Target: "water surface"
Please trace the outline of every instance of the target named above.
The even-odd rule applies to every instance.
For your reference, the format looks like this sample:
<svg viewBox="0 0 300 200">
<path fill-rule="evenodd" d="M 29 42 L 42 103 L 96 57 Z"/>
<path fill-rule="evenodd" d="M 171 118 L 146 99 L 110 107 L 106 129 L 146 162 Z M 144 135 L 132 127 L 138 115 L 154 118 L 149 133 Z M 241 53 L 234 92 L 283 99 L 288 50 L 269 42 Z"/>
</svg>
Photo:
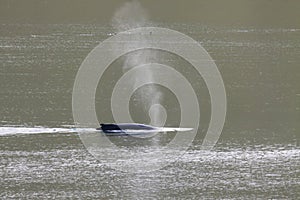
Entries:
<svg viewBox="0 0 300 200">
<path fill-rule="evenodd" d="M 0 43 L 0 82 L 1 88 L 0 105 L 0 149 L 1 197 L 14 199 L 19 198 L 122 198 L 135 199 L 144 196 L 155 198 L 287 198 L 296 199 L 299 195 L 299 177 L 300 151 L 299 147 L 300 93 L 299 83 L 300 43 L 300 29 L 243 27 L 218 27 L 199 24 L 191 24 L 174 23 L 156 25 L 180 31 L 199 41 L 215 61 L 223 77 L 228 99 L 228 111 L 224 129 L 216 148 L 211 151 L 199 150 L 206 130 L 210 114 L 208 93 L 204 82 L 198 81 L 199 77 L 184 67 L 189 65 L 172 54 L 162 53 L 160 59 L 186 74 L 201 100 L 201 112 L 203 116 L 196 139 L 187 152 L 175 162 L 162 169 L 150 173 L 130 174 L 112 169 L 104 162 L 99 161 L 89 154 L 74 130 L 71 105 L 72 99 L 72 89 L 77 70 L 85 57 L 96 45 L 115 33 L 110 26 L 101 24 L 93 25 L 69 24 L 58 25 L 0 24 Z M 96 101 L 98 117 L 105 121 L 112 121 L 110 110 L 110 96 L 100 91 L 109 91 L 117 76 L 109 72 L 122 73 L 114 67 L 123 62 L 121 58 L 111 66 L 102 82 L 102 88 L 98 88 Z M 113 142 L 126 148 L 133 154 L 149 149 L 153 145 L 161 144 L 156 141 L 141 142 L 138 146 L 135 140 L 114 137 Z M 178 103 L 167 90 L 161 88 L 167 97 L 163 102 L 168 109 L 169 115 L 166 125 L 176 125 L 179 116 L 177 107 Z M 141 105 L 133 100 L 131 107 L 133 118 L 146 123 L 149 118 L 144 112 L 138 109 Z M 174 135 L 169 134 L 159 137 L 163 141 L 169 141 Z M 111 153 L 108 148 L 107 155 Z"/>
</svg>

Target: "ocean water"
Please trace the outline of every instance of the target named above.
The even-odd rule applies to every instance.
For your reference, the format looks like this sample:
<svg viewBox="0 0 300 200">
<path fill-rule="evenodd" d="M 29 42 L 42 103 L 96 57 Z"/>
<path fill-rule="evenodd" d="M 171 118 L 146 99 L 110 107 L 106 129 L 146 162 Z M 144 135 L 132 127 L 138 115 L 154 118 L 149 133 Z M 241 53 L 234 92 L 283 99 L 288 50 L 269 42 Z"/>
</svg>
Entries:
<svg viewBox="0 0 300 200">
<path fill-rule="evenodd" d="M 156 26 L 177 30 L 195 39 L 208 51 L 216 63 L 223 78 L 227 96 L 227 116 L 222 134 L 214 149 L 210 151 L 201 150 L 201 144 L 206 132 L 210 116 L 210 100 L 205 84 L 201 78 L 184 67 L 189 65 L 175 55 L 159 52 L 158 60 L 167 63 L 183 73 L 189 78 L 201 103 L 201 121 L 197 136 L 187 151 L 175 160 L 170 160 L 167 166 L 151 172 L 131 173 L 114 169 L 105 160 L 98 160 L 90 154 L 83 144 L 75 127 L 72 115 L 72 91 L 77 71 L 88 53 L 102 41 L 115 34 L 114 30 L 107 24 L 86 25 L 82 24 L 0 24 L 0 83 L 1 87 L 0 106 L 0 183 L 0 197 L 8 199 L 27 198 L 74 198 L 111 199 L 118 198 L 135 199 L 144 197 L 153 198 L 226 198 L 255 198 L 296 199 L 300 194 L 300 150 L 299 145 L 300 133 L 300 90 L 299 86 L 300 74 L 300 29 L 261 28 L 253 27 L 218 27 L 199 24 L 175 24 L 156 24 Z M 99 83 L 95 104 L 100 121 L 110 122 L 114 120 L 110 111 L 110 92 L 122 72 L 118 66 L 124 61 L 120 58 L 106 71 L 106 75 Z M 126 137 L 109 138 L 113 143 L 126 149 L 129 155 L 144 155 L 140 152 L 148 151 L 155 145 L 163 145 L 171 141 L 175 135 L 168 133 L 154 139 L 137 140 Z M 174 95 L 165 88 L 159 88 L 164 94 L 163 103 L 166 107 L 168 117 L 165 125 L 176 126 L 180 120 L 180 111 Z M 133 98 L 130 106 L 133 118 L 136 122 L 149 123 L 149 117 L 142 108 L 142 103 Z M 141 156 L 137 156 L 135 162 L 156 162 L 156 160 L 144 160 Z M 111 149 L 103 149 L 108 156 L 119 152 Z M 146 55 L 151 50 L 145 50 Z M 131 160 L 125 160 L 124 165 Z"/>
</svg>

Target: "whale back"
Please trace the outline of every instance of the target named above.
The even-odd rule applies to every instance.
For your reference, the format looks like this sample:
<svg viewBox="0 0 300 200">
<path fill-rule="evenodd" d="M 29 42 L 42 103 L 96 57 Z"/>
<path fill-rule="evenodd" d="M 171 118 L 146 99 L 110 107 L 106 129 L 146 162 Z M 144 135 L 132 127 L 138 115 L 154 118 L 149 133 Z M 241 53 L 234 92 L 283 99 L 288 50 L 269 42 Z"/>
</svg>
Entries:
<svg viewBox="0 0 300 200">
<path fill-rule="evenodd" d="M 121 124 L 100 124 L 101 127 L 97 129 L 99 130 L 100 129 L 105 132 L 112 131 L 132 130 L 152 130 L 157 129 L 154 127 L 149 125 L 133 123 L 123 123 Z"/>
</svg>

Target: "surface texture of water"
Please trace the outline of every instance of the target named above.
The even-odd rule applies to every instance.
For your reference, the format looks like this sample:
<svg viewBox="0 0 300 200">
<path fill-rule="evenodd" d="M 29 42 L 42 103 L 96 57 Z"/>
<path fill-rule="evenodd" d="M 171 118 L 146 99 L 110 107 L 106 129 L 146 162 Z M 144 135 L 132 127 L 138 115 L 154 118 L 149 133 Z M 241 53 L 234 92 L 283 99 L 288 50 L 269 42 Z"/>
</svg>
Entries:
<svg viewBox="0 0 300 200">
<path fill-rule="evenodd" d="M 0 106 L 0 132 L 0 183 L 0 198 L 24 198 L 29 197 L 42 198 L 123 198 L 134 199 L 143 197 L 156 198 L 279 198 L 295 199 L 299 196 L 300 174 L 299 124 L 300 118 L 300 90 L 299 86 L 300 74 L 300 29 L 206 26 L 199 24 L 178 24 L 158 25 L 183 32 L 201 43 L 215 61 L 223 77 L 228 99 L 228 110 L 225 126 L 221 137 L 214 151 L 201 151 L 200 147 L 209 117 L 209 109 L 203 107 L 203 117 L 204 121 L 192 146 L 181 158 L 162 169 L 153 172 L 137 174 L 130 174 L 109 168 L 105 163 L 97 160 L 89 154 L 76 133 L 71 132 L 73 123 L 71 103 L 72 99 L 72 89 L 77 70 L 85 57 L 96 45 L 114 33 L 111 27 L 106 25 L 80 25 L 72 24 L 56 25 L 0 24 L 0 83 L 1 87 Z M 112 115 L 108 114 L 109 96 L 102 96 L 101 91 L 110 90 L 110 76 L 103 82 L 106 87 L 99 91 L 97 102 L 98 115 L 105 121 L 111 121 Z M 133 153 L 146 149 L 154 143 L 138 145 L 125 141 L 125 145 Z M 209 105 L 205 91 L 204 84 L 193 81 L 194 86 L 203 99 L 204 105 Z M 164 61 L 175 64 L 180 71 L 185 63 L 171 55 Z M 166 122 L 173 126 L 178 121 L 176 109 L 170 109 L 170 113 L 176 113 Z M 148 118 L 143 118 L 144 113 L 132 113 L 135 118 L 147 122 Z M 114 144 L 124 143 L 124 138 L 115 138 Z M 186 72 L 192 81 L 197 79 L 193 74 Z M 166 105 L 176 105 L 175 101 L 167 100 Z M 171 136 L 166 135 L 164 139 L 168 140 Z"/>
</svg>

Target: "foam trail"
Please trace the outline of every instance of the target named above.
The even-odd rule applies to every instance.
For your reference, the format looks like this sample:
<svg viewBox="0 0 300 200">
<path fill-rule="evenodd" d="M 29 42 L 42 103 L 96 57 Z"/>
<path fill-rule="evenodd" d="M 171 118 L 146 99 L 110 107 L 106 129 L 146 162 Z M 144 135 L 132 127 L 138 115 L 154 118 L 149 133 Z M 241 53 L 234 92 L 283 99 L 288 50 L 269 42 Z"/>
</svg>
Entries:
<svg viewBox="0 0 300 200">
<path fill-rule="evenodd" d="M 24 135 L 35 134 L 54 133 L 74 133 L 79 131 L 86 132 L 94 132 L 97 130 L 90 128 L 56 128 L 38 127 L 18 127 L 14 126 L 10 127 L 4 126 L 6 127 L 0 127 L 0 137 L 3 136 L 7 136 Z"/>
<path fill-rule="evenodd" d="M 0 127 L 0 137 L 3 136 L 9 136 L 24 135 L 39 134 L 60 133 L 75 133 L 79 132 L 90 133 L 102 133 L 102 131 L 97 130 L 94 128 L 72 128 L 72 126 L 69 127 L 71 128 L 58 128 L 36 127 L 24 127 L 12 126 L 10 127 L 6 126 L 4 127 Z M 192 130 L 192 128 L 182 128 L 162 127 L 158 127 L 157 129 L 153 130 L 130 130 L 126 131 L 129 135 L 142 134 L 148 134 L 160 132 L 187 132 Z"/>
</svg>

